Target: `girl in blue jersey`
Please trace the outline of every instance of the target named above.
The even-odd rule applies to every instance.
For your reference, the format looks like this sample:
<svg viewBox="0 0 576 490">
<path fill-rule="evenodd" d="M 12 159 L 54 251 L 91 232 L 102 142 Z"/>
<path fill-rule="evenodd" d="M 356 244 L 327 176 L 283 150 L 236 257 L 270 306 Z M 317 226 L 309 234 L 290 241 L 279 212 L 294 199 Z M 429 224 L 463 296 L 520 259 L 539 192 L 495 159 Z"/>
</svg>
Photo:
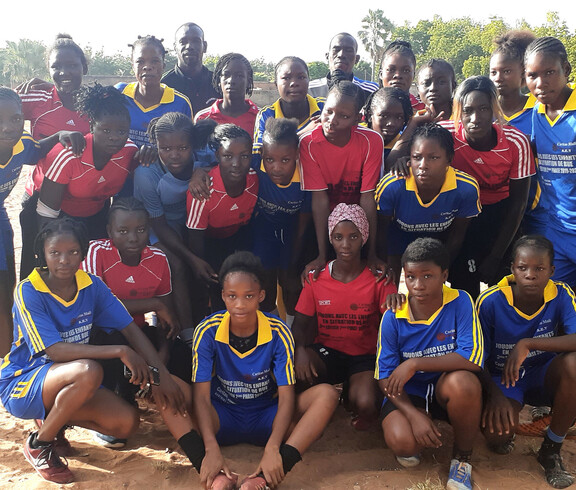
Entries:
<svg viewBox="0 0 576 490">
<path fill-rule="evenodd" d="M 131 316 L 99 278 L 78 270 L 88 248 L 86 229 L 70 218 L 62 218 L 47 223 L 38 235 L 35 247 L 42 265 L 17 286 L 13 311 L 15 340 L 9 354 L 4 358 L 0 372 L 0 399 L 7 411 L 18 418 L 29 419 L 43 419 L 39 429 L 28 437 L 24 447 L 25 457 L 44 479 L 57 483 L 70 483 L 74 476 L 55 451 L 55 439 L 65 425 L 76 425 L 125 438 L 137 429 L 139 421 L 137 410 L 106 389 L 102 388 L 102 366 L 96 361 L 119 358 L 132 373 L 131 382 L 143 386 L 155 382 L 147 364 L 158 369 L 160 384 L 151 389 L 158 405 L 185 415 L 184 397 L 159 358 L 153 346 L 132 320 Z M 121 330 L 131 346 L 97 346 L 88 344 L 93 324 L 112 331 Z"/>
<path fill-rule="evenodd" d="M 24 117 L 22 102 L 19 96 L 11 89 L 4 87 L 0 87 L 0 125 L 1 129 L 0 144 L 0 355 L 4 355 L 9 351 L 12 340 L 12 295 L 16 280 L 14 257 L 13 232 L 4 203 L 17 182 L 23 165 L 35 165 L 59 140 L 64 146 L 72 145 L 77 149 L 84 145 L 84 138 L 80 133 L 65 131 L 60 131 L 38 142 L 28 133 L 24 131 Z"/>
<path fill-rule="evenodd" d="M 554 279 L 564 281 L 574 288 L 576 284 L 576 168 L 576 92 L 573 84 L 569 85 L 568 80 L 572 68 L 568 60 L 566 49 L 562 42 L 552 36 L 535 39 L 528 47 L 525 54 L 526 84 L 538 102 L 532 112 L 532 126 L 531 139 L 536 148 L 538 163 L 538 179 L 541 191 L 540 204 L 546 212 L 547 221 L 544 233 L 555 245 L 556 257 Z"/>
<path fill-rule="evenodd" d="M 257 171 L 259 182 L 258 198 L 251 224 L 253 235 L 253 253 L 260 258 L 267 273 L 266 297 L 261 306 L 262 311 L 272 311 L 276 309 L 277 281 L 282 288 L 283 300 L 287 315 L 287 324 L 291 325 L 296 304 L 301 288 L 298 271 L 301 257 L 308 241 L 305 237 L 306 226 L 311 221 L 309 193 L 300 189 L 300 173 L 297 167 L 298 153 L 298 124 L 295 119 L 269 118 L 262 138 L 261 165 Z"/>
<path fill-rule="evenodd" d="M 380 327 L 375 375 L 386 398 L 382 410 L 382 426 L 387 446 L 394 452 L 399 463 L 407 468 L 420 463 L 419 451 L 424 448 L 441 446 L 441 434 L 431 418 L 447 418 L 454 430 L 454 446 L 447 488 L 453 490 L 472 489 L 470 460 L 475 439 L 479 430 L 482 402 L 481 384 L 476 374 L 481 370 L 483 361 L 483 344 L 481 328 L 471 298 L 466 292 L 444 286 L 448 276 L 449 257 L 446 249 L 439 240 L 431 238 L 419 238 L 408 246 L 402 257 L 402 261 L 408 293 L 407 301 L 401 306 L 384 314 Z"/>
<path fill-rule="evenodd" d="M 452 259 L 457 256 L 471 219 L 479 214 L 481 210 L 478 185 L 475 179 L 467 174 L 451 167 L 454 151 L 453 138 L 449 131 L 435 124 L 427 124 L 416 129 L 411 140 L 409 167 L 409 173 L 406 177 L 389 174 L 383 177 L 379 184 L 375 195 L 378 213 L 379 255 L 394 269 L 395 277 L 400 278 L 400 257 L 410 242 L 421 236 L 433 236 L 443 241 Z"/>
<path fill-rule="evenodd" d="M 263 269 L 259 260 L 249 252 L 238 252 L 225 259 L 219 274 L 226 309 L 209 317 L 196 328 L 193 345 L 194 422 L 188 417 L 174 416 L 172 421 L 167 421 L 169 428 L 192 463 L 200 474 L 202 488 L 223 490 L 236 489 L 237 476 L 231 472 L 221 453 L 220 446 L 247 443 L 264 446 L 264 454 L 255 471 L 244 480 L 239 488 L 243 490 L 260 490 L 267 486 L 276 487 L 326 427 L 337 405 L 338 395 L 332 387 L 325 384 L 316 386 L 296 396 L 294 389 L 295 380 L 293 362 L 294 342 L 289 328 L 277 318 L 259 311 L 259 304 L 265 297 Z"/>
<path fill-rule="evenodd" d="M 491 449 L 499 454 L 508 454 L 514 446 L 514 430 L 518 425 L 519 413 L 525 403 L 552 406 L 552 417 L 537 457 L 539 463 L 543 466 L 548 483 L 555 488 L 564 488 L 572 484 L 574 479 L 564 468 L 560 452 L 565 435 L 576 417 L 576 406 L 573 395 L 576 390 L 576 303 L 573 291 L 566 284 L 550 280 L 554 272 L 554 248 L 550 241 L 539 235 L 523 236 L 513 247 L 511 270 L 512 274 L 482 293 L 477 302 L 477 309 L 484 333 L 486 349 L 486 363 L 482 377 L 487 395 L 482 418 L 482 429 Z"/>
</svg>

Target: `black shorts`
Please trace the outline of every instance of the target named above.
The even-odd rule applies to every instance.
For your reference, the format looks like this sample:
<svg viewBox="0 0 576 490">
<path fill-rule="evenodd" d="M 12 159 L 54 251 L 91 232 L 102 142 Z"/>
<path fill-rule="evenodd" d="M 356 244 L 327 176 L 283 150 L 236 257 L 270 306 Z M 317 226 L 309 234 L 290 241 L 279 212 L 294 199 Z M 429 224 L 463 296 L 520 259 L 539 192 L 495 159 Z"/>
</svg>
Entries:
<svg viewBox="0 0 576 490">
<path fill-rule="evenodd" d="M 439 420 L 448 421 L 449 423 L 448 415 L 446 411 L 438 402 L 433 394 L 430 400 L 416 395 L 409 394 L 408 396 L 414 406 L 425 410 L 429 414 L 431 418 Z M 381 409 L 380 420 L 382 420 L 392 412 L 398 409 L 390 399 L 385 398 Z"/>
<path fill-rule="evenodd" d="M 326 379 L 321 378 L 321 382 L 326 382 L 332 384 L 342 383 L 348 380 L 352 375 L 360 372 L 369 371 L 374 373 L 375 369 L 376 358 L 376 354 L 356 355 L 350 355 L 334 349 L 329 348 L 321 344 L 311 344 L 310 348 L 314 350 L 325 365 L 327 374 Z"/>
</svg>

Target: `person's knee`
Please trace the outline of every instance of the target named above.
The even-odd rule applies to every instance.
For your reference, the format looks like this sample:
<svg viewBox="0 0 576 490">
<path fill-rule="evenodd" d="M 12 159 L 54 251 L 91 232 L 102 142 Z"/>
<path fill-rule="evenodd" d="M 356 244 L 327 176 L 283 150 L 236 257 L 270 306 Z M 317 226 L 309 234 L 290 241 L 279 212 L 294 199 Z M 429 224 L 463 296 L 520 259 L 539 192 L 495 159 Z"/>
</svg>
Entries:
<svg viewBox="0 0 576 490">
<path fill-rule="evenodd" d="M 340 396 L 338 392 L 332 385 L 326 383 L 322 383 L 309 388 L 310 392 L 313 396 L 314 403 L 321 403 L 328 409 L 335 410 L 339 402 L 339 398 Z"/>
<path fill-rule="evenodd" d="M 360 391 L 358 390 L 350 394 L 350 401 L 352 405 L 359 415 L 364 416 L 375 416 L 378 409 L 374 390 L 364 390 Z"/>
<path fill-rule="evenodd" d="M 469 371 L 462 370 L 449 373 L 445 376 L 442 388 L 442 395 L 452 401 L 456 400 L 461 401 L 476 401 L 481 402 L 481 397 L 482 391 L 480 382 L 477 376 Z"/>
<path fill-rule="evenodd" d="M 561 372 L 561 381 L 565 381 L 572 385 L 576 384 L 576 352 L 572 352 L 563 355 L 561 362 L 562 363 L 561 368 L 558 372 Z"/>
<path fill-rule="evenodd" d="M 75 368 L 74 379 L 78 386 L 85 388 L 86 390 L 95 392 L 102 384 L 103 376 L 103 369 L 100 363 L 94 360 L 88 359 L 84 359 L 75 361 Z"/>
<path fill-rule="evenodd" d="M 402 425 L 388 424 L 387 425 L 384 420 L 383 425 L 384 437 L 387 447 L 397 456 L 402 456 L 407 457 L 412 456 L 419 452 L 420 449 L 411 431 L 403 429 Z"/>
<path fill-rule="evenodd" d="M 115 407 L 114 418 L 108 422 L 111 422 L 110 434 L 117 438 L 126 439 L 136 432 L 139 426 L 140 420 L 138 410 L 121 400 L 122 405 L 118 407 Z"/>
</svg>

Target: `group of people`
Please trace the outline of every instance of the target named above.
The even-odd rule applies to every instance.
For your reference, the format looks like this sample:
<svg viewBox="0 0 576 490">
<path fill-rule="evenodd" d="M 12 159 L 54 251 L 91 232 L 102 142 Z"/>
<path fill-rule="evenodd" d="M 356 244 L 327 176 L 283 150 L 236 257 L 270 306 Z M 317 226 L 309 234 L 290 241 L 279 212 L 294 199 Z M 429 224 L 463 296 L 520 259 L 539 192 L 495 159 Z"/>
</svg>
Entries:
<svg viewBox="0 0 576 490">
<path fill-rule="evenodd" d="M 82 84 L 89 65 L 82 50 L 68 35 L 59 35 L 47 55 L 52 81 L 32 79 L 13 90 L 0 86 L 0 198 L 3 202 L 17 182 L 23 164 L 33 165 L 20 215 L 23 243 L 19 282 L 16 286 L 12 229 L 3 204 L 0 208 L 0 352 L 6 355 L 0 368 L 0 400 L 8 412 L 37 425 L 24 444 L 24 456 L 44 479 L 59 483 L 73 482 L 73 475 L 62 457 L 71 449 L 64 430 L 73 424 L 91 429 L 98 444 L 120 449 L 139 426 L 137 398 L 152 400 L 206 488 L 254 490 L 277 486 L 327 426 L 339 403 L 346 407 L 356 430 L 373 430 L 379 422 L 387 445 L 404 468 L 419 464 L 421 450 L 441 446 L 441 435 L 433 419 L 447 419 L 455 431 L 447 489 L 472 489 L 472 448 L 481 431 L 493 452 L 507 455 L 513 448 L 519 412 L 525 404 L 551 408 L 551 419 L 537 458 L 551 487 L 564 488 L 574 483 L 560 456 L 563 439 L 576 418 L 576 300 L 571 287 L 576 286 L 576 97 L 565 47 L 554 37 L 537 38 L 528 31 L 512 31 L 496 39 L 488 76 L 471 76 L 458 85 L 450 62 L 432 58 L 418 68 L 409 42 L 390 42 L 381 61 L 378 84 L 354 77 L 358 46 L 352 35 L 340 32 L 329 42 L 327 77 L 310 81 L 307 64 L 295 55 L 282 58 L 274 68 L 279 100 L 261 109 L 251 100 L 253 73 L 249 61 L 237 52 L 221 56 L 212 74 L 201 62 L 207 46 L 201 27 L 187 22 L 175 32 L 176 67 L 165 73 L 165 47 L 155 36 L 140 37 L 131 45 L 135 82 L 108 86 Z M 244 442 L 265 447 L 256 470 L 239 483 L 219 447 Z M 397 293 L 402 272 L 408 295 Z"/>
</svg>

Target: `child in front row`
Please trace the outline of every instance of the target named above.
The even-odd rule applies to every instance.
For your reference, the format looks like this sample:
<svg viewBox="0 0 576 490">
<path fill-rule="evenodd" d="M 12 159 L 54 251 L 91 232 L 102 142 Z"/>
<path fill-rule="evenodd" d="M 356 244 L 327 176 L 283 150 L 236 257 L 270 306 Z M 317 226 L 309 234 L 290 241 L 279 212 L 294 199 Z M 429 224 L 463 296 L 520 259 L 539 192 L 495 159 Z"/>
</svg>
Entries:
<svg viewBox="0 0 576 490">
<path fill-rule="evenodd" d="M 483 361 L 483 339 L 481 329 L 471 297 L 464 291 L 452 289 L 444 285 L 448 275 L 449 257 L 446 249 L 438 239 L 420 237 L 408 246 L 402 257 L 402 261 L 408 293 L 407 301 L 395 311 L 389 310 L 383 316 L 380 328 L 375 375 L 386 398 L 382 408 L 382 426 L 386 443 L 402 466 L 411 467 L 420 463 L 419 453 L 424 447 L 441 447 L 441 434 L 431 418 L 447 418 L 454 430 L 454 446 L 447 488 L 451 490 L 472 489 L 470 461 L 474 442 L 479 430 L 482 405 L 481 383 L 476 375 L 481 369 Z"/>
<path fill-rule="evenodd" d="M 574 482 L 573 476 L 565 470 L 560 452 L 565 435 L 576 418 L 576 405 L 574 398 L 576 387 L 576 305 L 573 290 L 564 283 L 551 280 L 554 270 L 554 248 L 550 241 L 539 235 L 522 236 L 515 244 L 512 253 L 511 275 L 504 278 L 496 285 L 483 292 L 478 299 L 477 308 L 486 343 L 486 362 L 483 378 L 487 395 L 482 421 L 483 432 L 492 451 L 502 454 L 509 454 L 514 446 L 514 429 L 518 426 L 519 413 L 524 403 L 552 406 L 552 417 L 537 457 L 538 462 L 543 466 L 547 482 L 554 488 L 566 488 Z"/>
<path fill-rule="evenodd" d="M 224 261 L 219 276 L 222 283 L 222 297 L 227 308 L 209 317 L 196 328 L 193 343 L 194 420 L 177 415 L 166 423 L 199 473 L 203 488 L 221 490 L 236 489 L 237 475 L 233 475 L 221 453 L 220 446 L 247 443 L 264 446 L 264 454 L 255 471 L 241 483 L 240 490 L 259 490 L 277 486 L 315 440 L 319 438 L 329 421 L 338 403 L 338 395 L 331 386 L 324 384 L 315 386 L 298 395 L 294 392 L 293 337 L 288 327 L 277 318 L 259 311 L 259 304 L 264 299 L 263 270 L 260 262 L 251 252 L 237 252 Z"/>
<path fill-rule="evenodd" d="M 262 139 L 261 163 L 256 170 L 259 182 L 258 199 L 251 224 L 253 237 L 253 253 L 260 258 L 267 273 L 266 297 L 261 306 L 262 311 L 272 312 L 276 308 L 277 282 L 281 285 L 284 305 L 287 313 L 287 324 L 291 326 L 301 288 L 298 263 L 306 246 L 305 233 L 306 227 L 310 220 L 310 193 L 302 190 L 300 186 L 300 172 L 298 166 L 298 123 L 297 119 L 269 118 L 266 122 L 265 129 Z"/>
</svg>

